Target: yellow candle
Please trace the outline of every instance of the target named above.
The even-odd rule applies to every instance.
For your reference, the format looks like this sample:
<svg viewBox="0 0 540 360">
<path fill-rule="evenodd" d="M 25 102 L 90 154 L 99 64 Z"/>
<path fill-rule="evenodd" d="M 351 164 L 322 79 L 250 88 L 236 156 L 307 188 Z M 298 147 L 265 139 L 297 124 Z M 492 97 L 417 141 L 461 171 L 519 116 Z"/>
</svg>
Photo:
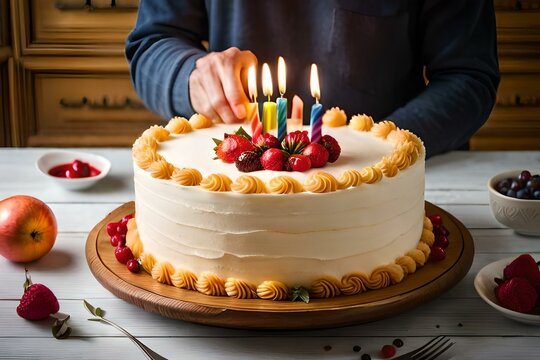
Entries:
<svg viewBox="0 0 540 360">
<path fill-rule="evenodd" d="M 276 128 L 277 124 L 277 103 L 270 101 L 270 97 L 272 96 L 273 92 L 273 86 L 269 66 L 265 62 L 262 69 L 262 74 L 263 94 L 267 97 L 268 101 L 264 102 L 263 107 L 263 133 L 268 132 Z"/>
</svg>

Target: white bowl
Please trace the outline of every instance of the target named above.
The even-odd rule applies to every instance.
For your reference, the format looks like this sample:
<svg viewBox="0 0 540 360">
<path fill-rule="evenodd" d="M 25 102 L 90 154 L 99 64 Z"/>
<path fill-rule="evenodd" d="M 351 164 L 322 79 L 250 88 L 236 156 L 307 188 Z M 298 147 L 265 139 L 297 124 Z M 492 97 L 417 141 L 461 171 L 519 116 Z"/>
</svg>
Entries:
<svg viewBox="0 0 540 360">
<path fill-rule="evenodd" d="M 514 260 L 518 256 L 504 259 L 488 264 L 479 271 L 474 280 L 474 285 L 477 292 L 484 301 L 489 305 L 500 312 L 504 316 L 510 319 L 527 324 L 540 325 L 540 315 L 537 315 L 522 313 L 505 308 L 498 303 L 494 290 L 497 285 L 494 280 L 496 278 L 502 278 L 504 268 Z"/>
<path fill-rule="evenodd" d="M 488 184 L 490 207 L 493 214 L 499 222 L 511 228 L 518 233 L 530 236 L 540 236 L 540 200 L 526 199 L 520 199 L 509 197 L 498 192 L 495 187 L 498 182 L 507 178 L 513 178 L 518 177 L 522 170 L 514 170 L 498 174 L 489 179 Z M 539 174 L 540 171 L 531 171 L 532 174 Z"/>
<path fill-rule="evenodd" d="M 88 188 L 94 185 L 106 176 L 110 170 L 111 164 L 109 160 L 102 156 L 89 153 L 72 151 L 55 150 L 44 153 L 36 162 L 36 167 L 44 176 L 50 179 L 58 185 L 69 190 L 79 190 Z M 56 166 L 69 163 L 77 159 L 86 162 L 100 170 L 100 174 L 95 176 L 82 178 L 64 178 L 52 176 L 48 173 L 50 169 Z"/>
</svg>

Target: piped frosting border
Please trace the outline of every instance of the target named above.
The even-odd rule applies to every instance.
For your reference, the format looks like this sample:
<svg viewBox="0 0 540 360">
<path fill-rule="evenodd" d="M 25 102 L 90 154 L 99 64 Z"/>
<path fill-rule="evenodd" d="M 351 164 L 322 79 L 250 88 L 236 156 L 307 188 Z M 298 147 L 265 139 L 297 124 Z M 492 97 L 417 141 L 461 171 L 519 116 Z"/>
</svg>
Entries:
<svg viewBox="0 0 540 360">
<path fill-rule="evenodd" d="M 186 133 L 213 126 L 212 122 L 200 115 L 196 114 L 189 120 L 177 117 L 172 118 L 166 126 L 155 125 L 146 130 L 134 143 L 132 149 L 132 155 L 136 164 L 156 179 L 171 180 L 181 186 L 198 186 L 202 189 L 215 192 L 235 192 L 245 194 L 290 194 L 302 192 L 311 192 L 320 193 L 337 191 L 359 186 L 363 183 L 370 184 L 378 183 L 385 177 L 391 177 L 413 165 L 425 151 L 422 141 L 410 131 L 398 128 L 391 120 L 385 120 L 374 124 L 371 118 L 364 115 L 355 115 L 349 124 L 350 131 L 359 131 L 370 132 L 375 136 L 390 141 L 393 145 L 393 151 L 376 164 L 359 169 L 349 169 L 336 177 L 325 171 L 319 171 L 309 176 L 303 184 L 291 176 L 279 175 L 265 182 L 253 175 L 243 175 L 231 180 L 226 174 L 202 174 L 196 169 L 180 169 L 169 163 L 157 152 L 158 144 L 172 138 L 170 134 Z M 368 119 L 370 126 L 358 126 L 359 119 Z M 338 126 L 346 126 L 346 122 L 340 122 Z"/>
<path fill-rule="evenodd" d="M 134 257 L 140 260 L 142 268 L 158 282 L 184 289 L 196 291 L 209 296 L 226 296 L 241 299 L 258 299 L 278 301 L 290 299 L 293 289 L 278 280 L 266 280 L 258 284 L 252 284 L 242 279 L 232 278 L 222 278 L 210 272 L 195 274 L 189 271 L 173 267 L 169 262 L 161 262 L 150 253 L 145 253 L 143 244 L 140 239 L 135 217 L 127 223 L 128 230 L 126 238 L 126 245 L 132 250 Z M 429 258 L 434 241 L 433 227 L 429 218 L 424 217 L 422 234 L 416 248 L 412 249 L 405 254 L 396 258 L 393 263 L 379 266 L 370 273 L 356 272 L 345 274 L 340 279 L 328 276 L 323 276 L 312 283 L 308 290 L 311 298 L 331 298 L 343 295 L 355 295 L 370 290 L 381 289 L 402 282 L 406 277 L 425 265 Z"/>
</svg>

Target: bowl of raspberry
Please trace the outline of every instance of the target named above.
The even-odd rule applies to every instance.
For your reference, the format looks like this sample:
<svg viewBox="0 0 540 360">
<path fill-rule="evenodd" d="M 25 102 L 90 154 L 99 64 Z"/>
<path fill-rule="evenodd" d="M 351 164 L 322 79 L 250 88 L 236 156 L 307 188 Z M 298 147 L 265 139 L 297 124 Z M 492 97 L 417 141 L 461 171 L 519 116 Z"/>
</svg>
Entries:
<svg viewBox="0 0 540 360">
<path fill-rule="evenodd" d="M 538 264 L 531 254 L 521 254 L 521 255 L 499 260 L 485 266 L 479 271 L 474 280 L 474 285 L 477 292 L 482 299 L 489 305 L 498 311 L 507 318 L 531 325 L 540 325 L 540 272 Z"/>
<path fill-rule="evenodd" d="M 82 152 L 60 150 L 48 151 L 36 160 L 36 168 L 45 176 L 60 186 L 68 190 L 83 190 L 91 187 L 106 176 L 110 170 L 111 164 L 109 160 L 102 156 L 90 153 Z"/>
<path fill-rule="evenodd" d="M 515 170 L 501 173 L 489 179 L 488 184 L 490 207 L 493 215 L 500 223 L 511 228 L 519 234 L 530 236 L 540 237 L 540 170 Z"/>
</svg>

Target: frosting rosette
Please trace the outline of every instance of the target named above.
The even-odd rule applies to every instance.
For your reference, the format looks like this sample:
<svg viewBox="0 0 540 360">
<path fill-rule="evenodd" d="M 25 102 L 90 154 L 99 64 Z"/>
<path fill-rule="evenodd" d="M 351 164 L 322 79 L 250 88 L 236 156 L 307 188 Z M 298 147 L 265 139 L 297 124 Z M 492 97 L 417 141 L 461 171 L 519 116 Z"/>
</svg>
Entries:
<svg viewBox="0 0 540 360">
<path fill-rule="evenodd" d="M 265 281 L 257 287 L 257 294 L 261 299 L 278 301 L 285 300 L 289 298 L 289 291 L 286 285 L 278 281 Z"/>
<path fill-rule="evenodd" d="M 187 119 L 186 118 L 177 116 L 172 118 L 165 127 L 166 130 L 170 131 L 170 133 L 175 134 L 179 134 L 188 133 L 192 131 L 192 129 L 191 125 Z"/>
<path fill-rule="evenodd" d="M 219 192 L 223 192 L 230 191 L 231 189 L 232 180 L 224 174 L 211 174 L 206 178 L 201 181 L 200 186 L 205 189 L 210 191 Z"/>
<path fill-rule="evenodd" d="M 196 113 L 190 117 L 189 122 L 192 128 L 195 129 L 201 129 L 208 128 L 213 126 L 213 122 L 202 114 L 198 114 Z"/>
<path fill-rule="evenodd" d="M 235 192 L 246 194 L 258 194 L 266 192 L 266 187 L 263 181 L 259 178 L 254 176 L 247 175 L 243 175 L 238 177 L 235 182 L 231 186 L 231 190 Z"/>
<path fill-rule="evenodd" d="M 200 172 L 196 169 L 190 168 L 182 168 L 184 169 L 175 168 L 171 176 L 172 180 L 181 185 L 188 186 L 194 186 L 199 185 L 202 180 L 202 176 Z"/>
<path fill-rule="evenodd" d="M 149 128 L 143 132 L 142 137 L 146 137 L 154 139 L 159 142 L 166 141 L 169 137 L 170 134 L 168 130 L 167 130 L 162 126 L 158 125 L 154 125 Z"/>
<path fill-rule="evenodd" d="M 347 116 L 344 110 L 343 110 L 338 107 L 331 107 L 333 108 L 327 110 L 324 114 L 322 119 L 323 125 L 325 125 L 331 127 L 335 127 L 346 126 Z"/>
<path fill-rule="evenodd" d="M 311 175 L 306 181 L 304 185 L 305 190 L 316 193 L 320 193 L 331 192 L 338 190 L 338 182 L 335 177 L 330 174 L 325 172 L 320 171 Z"/>
<path fill-rule="evenodd" d="M 357 114 L 359 115 L 354 115 L 351 119 L 349 123 L 349 127 L 354 130 L 359 131 L 370 131 L 374 124 L 373 118 L 372 117 L 365 114 Z"/>
<path fill-rule="evenodd" d="M 283 194 L 298 193 L 303 191 L 303 187 L 301 183 L 297 180 L 292 177 L 288 176 L 278 176 L 271 179 L 268 184 L 268 189 L 271 193 L 276 194 Z"/>
</svg>

